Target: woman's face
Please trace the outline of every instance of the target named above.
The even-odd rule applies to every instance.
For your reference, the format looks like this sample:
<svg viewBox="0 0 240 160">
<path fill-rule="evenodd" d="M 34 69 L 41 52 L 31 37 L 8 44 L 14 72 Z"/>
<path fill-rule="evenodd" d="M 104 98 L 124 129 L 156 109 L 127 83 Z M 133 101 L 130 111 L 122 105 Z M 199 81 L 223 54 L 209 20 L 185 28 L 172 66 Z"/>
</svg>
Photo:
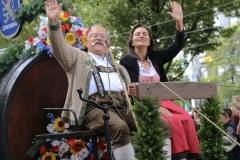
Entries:
<svg viewBox="0 0 240 160">
<path fill-rule="evenodd" d="M 150 44 L 150 39 L 149 34 L 147 29 L 143 27 L 140 27 L 136 29 L 135 30 L 133 33 L 132 42 L 132 46 L 136 48 L 137 47 L 148 47 Z"/>
</svg>

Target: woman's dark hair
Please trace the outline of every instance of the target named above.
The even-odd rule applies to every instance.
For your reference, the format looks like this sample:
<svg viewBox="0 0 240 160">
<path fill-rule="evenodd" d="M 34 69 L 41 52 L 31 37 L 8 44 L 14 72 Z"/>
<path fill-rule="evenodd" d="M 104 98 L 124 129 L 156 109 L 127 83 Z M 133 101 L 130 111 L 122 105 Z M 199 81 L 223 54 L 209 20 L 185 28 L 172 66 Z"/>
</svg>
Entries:
<svg viewBox="0 0 240 160">
<path fill-rule="evenodd" d="M 132 42 L 133 34 L 136 29 L 140 27 L 145 27 L 143 28 L 147 29 L 149 35 L 150 41 L 150 45 L 148 47 L 146 56 L 147 56 L 152 53 L 152 52 L 156 50 L 156 44 L 154 40 L 150 30 L 146 25 L 140 24 L 136 24 L 132 29 L 130 32 L 129 40 L 127 42 L 127 46 L 128 54 L 134 58 L 140 60 L 140 57 L 136 54 L 133 45 L 132 47 Z"/>
</svg>

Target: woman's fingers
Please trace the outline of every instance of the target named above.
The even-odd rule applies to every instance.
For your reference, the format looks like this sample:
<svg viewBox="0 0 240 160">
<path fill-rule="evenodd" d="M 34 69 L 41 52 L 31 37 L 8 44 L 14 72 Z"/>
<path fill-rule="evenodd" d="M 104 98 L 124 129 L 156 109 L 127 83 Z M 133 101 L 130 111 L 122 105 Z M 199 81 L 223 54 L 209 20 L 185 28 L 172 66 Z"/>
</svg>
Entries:
<svg viewBox="0 0 240 160">
<path fill-rule="evenodd" d="M 167 109 L 162 107 L 160 107 L 159 112 L 160 110 L 161 114 L 167 117 L 169 117 L 173 116 L 171 112 Z"/>
</svg>

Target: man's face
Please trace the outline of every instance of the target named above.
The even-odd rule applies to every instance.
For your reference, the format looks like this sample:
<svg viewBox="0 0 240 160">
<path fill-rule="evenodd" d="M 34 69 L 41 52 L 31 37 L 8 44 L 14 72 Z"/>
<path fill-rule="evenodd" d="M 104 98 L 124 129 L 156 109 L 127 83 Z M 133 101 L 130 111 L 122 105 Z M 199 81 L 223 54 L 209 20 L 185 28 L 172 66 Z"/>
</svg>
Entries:
<svg viewBox="0 0 240 160">
<path fill-rule="evenodd" d="M 219 121 L 223 123 L 224 124 L 225 124 L 227 120 L 226 116 L 221 114 L 220 117 Z"/>
<path fill-rule="evenodd" d="M 107 33 L 105 29 L 101 27 L 97 27 L 93 29 L 89 32 L 89 34 L 87 43 L 88 51 L 90 52 L 98 55 L 102 57 L 104 57 L 104 56 L 108 49 L 108 45 L 109 45 L 107 41 Z"/>
<path fill-rule="evenodd" d="M 200 115 L 196 112 L 193 113 L 194 118 L 198 118 L 199 116 Z"/>
</svg>

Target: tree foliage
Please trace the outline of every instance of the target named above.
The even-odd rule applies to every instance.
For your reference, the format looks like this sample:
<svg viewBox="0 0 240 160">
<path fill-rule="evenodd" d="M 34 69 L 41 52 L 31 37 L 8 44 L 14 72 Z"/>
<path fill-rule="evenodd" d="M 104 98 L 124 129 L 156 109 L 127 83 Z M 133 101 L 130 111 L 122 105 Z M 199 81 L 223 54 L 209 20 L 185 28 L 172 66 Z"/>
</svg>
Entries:
<svg viewBox="0 0 240 160">
<path fill-rule="evenodd" d="M 170 5 L 170 1 L 164 0 L 113 0 L 79 0 L 71 1 L 67 0 L 63 5 L 67 4 L 66 11 L 71 11 L 71 14 L 81 16 L 85 25 L 88 26 L 99 23 L 106 27 L 111 32 L 111 42 L 112 50 L 116 58 L 119 59 L 122 55 L 127 53 L 125 48 L 131 27 L 137 23 L 142 23 L 149 26 L 157 43 L 159 49 L 165 48 L 173 42 L 175 34 L 175 23 L 170 16 L 165 13 L 171 10 Z M 224 0 L 194 0 L 196 1 L 188 0 L 178 0 L 177 2 L 182 6 L 184 14 L 185 38 L 185 43 L 184 54 L 194 56 L 207 50 L 215 50 L 219 45 L 216 41 L 219 35 L 228 36 L 232 31 L 222 29 L 224 28 L 214 26 L 214 18 L 216 18 L 216 12 L 223 12 L 226 16 L 233 17 L 239 17 L 240 13 L 239 9 L 240 5 L 239 0 L 234 1 Z M 20 12 L 23 18 L 24 13 L 28 13 L 25 15 L 29 15 L 32 17 L 24 17 L 27 19 L 38 19 L 34 17 L 43 12 L 43 1 L 32 1 L 28 2 L 33 6 L 24 6 L 23 10 L 28 12 Z M 21 36 L 11 40 L 4 40 L 4 43 L 0 43 L 0 47 L 6 47 L 6 44 L 14 43 L 19 43 L 24 41 L 27 37 L 31 36 L 34 26 L 28 20 L 29 26 L 25 24 L 23 28 L 23 32 Z M 170 71 L 172 63 L 168 63 L 166 67 L 167 74 Z M 179 74 L 172 74 L 176 76 L 171 78 L 174 80 L 181 78 Z M 184 67 L 188 67 L 189 60 Z M 184 69 L 178 70 L 181 73 Z M 26 30 L 25 26 L 30 27 Z M 37 5 L 37 7 L 31 7 Z"/>
<path fill-rule="evenodd" d="M 159 110 L 158 112 L 159 107 L 159 103 L 154 99 L 148 96 L 146 96 L 144 100 L 141 102 L 134 100 L 134 105 L 132 106 L 134 114 L 137 115 L 135 119 L 137 124 L 138 132 L 135 132 L 132 138 L 133 140 L 133 146 L 135 146 L 137 150 L 136 154 L 135 152 L 135 157 L 139 159 L 140 160 L 164 160 L 168 158 L 165 156 L 167 152 L 162 149 L 164 145 L 166 145 L 164 141 L 164 135 L 163 129 L 159 126 L 161 126 L 161 120 Z"/>
<path fill-rule="evenodd" d="M 220 101 L 222 105 L 226 102 L 231 102 L 232 100 L 232 96 L 235 95 L 239 95 L 240 93 L 239 88 L 235 87 L 229 87 L 232 86 L 239 86 L 240 84 L 240 29 L 239 24 L 235 24 L 237 25 L 230 26 L 229 29 L 236 30 L 232 37 L 224 37 L 222 36 L 218 38 L 218 40 L 222 45 L 217 48 L 217 51 L 210 51 L 206 52 L 206 56 L 210 56 L 213 60 L 211 62 L 207 63 L 206 67 L 210 72 L 209 76 L 205 79 L 203 80 L 205 81 L 214 82 L 218 84 L 223 85 L 218 87 L 218 92 L 220 99 Z"/>
<path fill-rule="evenodd" d="M 103 24 L 112 33 L 111 41 L 114 46 L 113 52 L 116 56 L 122 53 L 126 54 L 125 48 L 131 27 L 137 23 L 144 23 L 150 27 L 159 49 L 165 48 L 173 42 L 175 33 L 175 23 L 170 16 L 165 13 L 171 10 L 170 5 L 170 1 L 164 0 L 141 0 L 143 1 L 135 0 L 118 0 L 114 1 L 106 0 L 77 0 L 76 2 L 81 5 L 80 14 L 89 25 L 97 23 Z M 225 31 L 223 28 L 214 26 L 215 23 L 214 18 L 216 18 L 216 11 L 221 12 L 230 17 L 240 15 L 239 10 L 240 4 L 236 1 L 221 0 L 223 1 L 214 0 L 210 1 L 206 0 L 197 0 L 195 1 L 189 0 L 177 1 L 182 6 L 184 14 L 185 38 L 185 46 L 184 53 L 185 55 L 189 54 L 194 56 L 207 50 L 215 50 L 219 44 L 217 43 L 208 43 L 211 42 L 217 42 L 216 38 L 223 33 L 227 36 L 232 31 Z M 167 73 L 171 67 L 170 66 L 174 63 L 169 63 L 166 67 Z M 85 6 L 91 7 L 86 10 Z"/>
<path fill-rule="evenodd" d="M 200 129 L 197 133 L 197 134 L 200 139 L 200 143 L 199 147 L 204 160 L 216 160 L 214 159 L 220 160 L 224 160 L 226 159 L 223 153 L 224 150 L 222 146 L 223 144 L 223 134 L 219 129 L 204 118 L 200 116 L 201 125 Z M 200 106 L 200 110 L 202 114 L 203 114 L 215 124 L 220 128 L 223 130 L 223 126 L 219 121 L 220 116 L 222 109 L 222 108 L 219 104 L 219 100 L 216 96 L 212 98 L 204 100 L 204 103 Z"/>
</svg>

